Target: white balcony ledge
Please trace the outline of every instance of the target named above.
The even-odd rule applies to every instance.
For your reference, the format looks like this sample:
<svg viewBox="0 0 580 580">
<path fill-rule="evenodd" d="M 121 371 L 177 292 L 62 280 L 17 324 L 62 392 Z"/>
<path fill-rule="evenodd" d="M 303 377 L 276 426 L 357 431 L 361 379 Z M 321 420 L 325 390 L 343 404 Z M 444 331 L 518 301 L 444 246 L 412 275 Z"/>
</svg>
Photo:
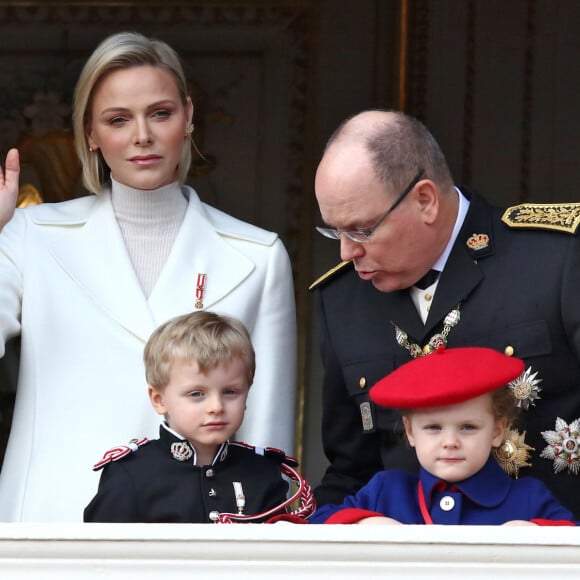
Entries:
<svg viewBox="0 0 580 580">
<path fill-rule="evenodd" d="M 222 579 L 283 580 L 300 578 L 365 580 L 403 577 L 407 579 L 458 578 L 471 580 L 491 577 L 530 580 L 536 578 L 577 576 L 580 565 L 580 529 L 564 527 L 381 526 L 265 525 L 193 525 L 83 524 L 60 525 L 40 524 L 0 524 L 0 576 L 1 580 L 40 579 L 78 580 L 83 579 L 132 580 L 197 578 Z"/>
</svg>

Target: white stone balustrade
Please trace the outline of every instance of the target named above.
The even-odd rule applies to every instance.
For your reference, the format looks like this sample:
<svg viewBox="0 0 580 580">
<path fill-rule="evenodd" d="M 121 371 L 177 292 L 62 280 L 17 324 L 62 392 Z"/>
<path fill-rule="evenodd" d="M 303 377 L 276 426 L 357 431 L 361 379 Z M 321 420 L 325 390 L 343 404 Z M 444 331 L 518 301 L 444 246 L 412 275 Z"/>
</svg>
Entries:
<svg viewBox="0 0 580 580">
<path fill-rule="evenodd" d="M 335 580 L 402 578 L 406 580 L 439 578 L 454 579 L 504 578 L 529 580 L 552 577 L 577 577 L 580 569 L 580 529 L 565 527 L 367 526 L 315 525 L 243 525 L 83 524 L 60 525 L 40 524 L 0 524 L 0 579 L 5 580 L 81 580 L 88 579 L 129 580 L 205 578 L 211 580 L 229 579 L 242 580 L 330 579 Z"/>
</svg>

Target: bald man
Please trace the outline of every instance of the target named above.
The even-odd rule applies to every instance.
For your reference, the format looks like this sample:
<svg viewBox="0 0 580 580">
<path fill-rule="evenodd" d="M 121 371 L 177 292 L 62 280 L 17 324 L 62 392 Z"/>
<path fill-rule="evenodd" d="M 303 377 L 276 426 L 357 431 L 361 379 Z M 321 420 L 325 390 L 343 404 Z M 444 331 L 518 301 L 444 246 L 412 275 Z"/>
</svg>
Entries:
<svg viewBox="0 0 580 580">
<path fill-rule="evenodd" d="M 418 120 L 396 111 L 365 111 L 346 120 L 330 138 L 316 173 L 315 190 L 324 226 L 316 230 L 339 243 L 341 263 L 310 286 L 317 294 L 322 335 L 321 350 L 324 368 L 322 433 L 325 452 L 330 464 L 316 492 L 318 504 L 340 503 L 346 495 L 354 493 L 381 469 L 417 470 L 415 457 L 403 443 L 403 431 L 397 411 L 374 406 L 367 393 L 375 382 L 410 359 L 431 354 L 439 345 L 488 347 L 524 359 L 528 372 L 514 384 L 522 411 L 518 433 L 511 433 L 503 450 L 508 456 L 504 467 L 521 476 L 532 475 L 543 480 L 558 498 L 580 518 L 580 432 L 574 421 L 580 418 L 580 241 L 575 233 L 580 217 L 580 204 L 526 205 L 504 210 L 492 207 L 472 189 L 456 187 L 441 149 L 429 131 Z M 409 389 L 421 389 L 421 384 L 410 384 Z"/>
</svg>

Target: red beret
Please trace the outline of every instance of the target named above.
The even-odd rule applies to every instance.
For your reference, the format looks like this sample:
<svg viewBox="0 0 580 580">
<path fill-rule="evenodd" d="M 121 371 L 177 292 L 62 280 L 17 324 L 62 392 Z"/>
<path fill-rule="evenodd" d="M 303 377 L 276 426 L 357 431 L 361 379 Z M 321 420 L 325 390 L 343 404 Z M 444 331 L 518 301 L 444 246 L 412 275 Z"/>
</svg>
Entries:
<svg viewBox="0 0 580 580">
<path fill-rule="evenodd" d="M 377 382 L 370 390 L 370 397 L 372 401 L 381 406 L 403 409 L 428 408 L 460 403 L 479 396 L 503 386 L 515 379 L 524 371 L 525 367 L 523 360 L 513 357 L 509 357 L 493 349 L 477 347 L 462 347 L 446 349 L 442 347 L 435 352 L 413 360 L 401 366 Z"/>
</svg>

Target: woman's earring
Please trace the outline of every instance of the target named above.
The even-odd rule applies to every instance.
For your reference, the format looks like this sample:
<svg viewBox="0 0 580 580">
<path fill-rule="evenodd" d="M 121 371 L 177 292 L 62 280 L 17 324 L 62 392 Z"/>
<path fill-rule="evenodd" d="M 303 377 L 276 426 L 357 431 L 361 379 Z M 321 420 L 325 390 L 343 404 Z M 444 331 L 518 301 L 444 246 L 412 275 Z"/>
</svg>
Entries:
<svg viewBox="0 0 580 580">
<path fill-rule="evenodd" d="M 185 129 L 185 137 L 190 137 L 194 131 L 194 125 L 195 124 L 191 123 L 187 125 Z"/>
</svg>

